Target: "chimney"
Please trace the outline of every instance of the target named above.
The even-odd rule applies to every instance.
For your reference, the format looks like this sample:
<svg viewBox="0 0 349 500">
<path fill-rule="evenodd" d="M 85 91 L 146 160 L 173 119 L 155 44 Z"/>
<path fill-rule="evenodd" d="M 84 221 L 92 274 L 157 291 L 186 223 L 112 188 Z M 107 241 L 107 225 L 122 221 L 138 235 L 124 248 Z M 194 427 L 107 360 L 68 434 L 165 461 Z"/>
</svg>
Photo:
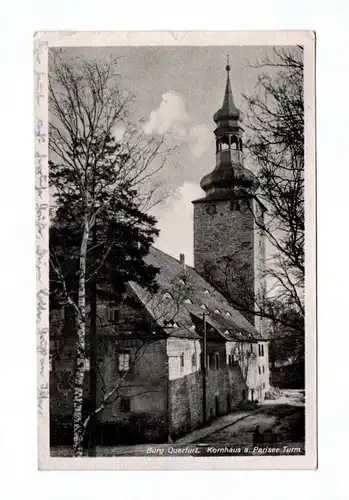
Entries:
<svg viewBox="0 0 349 500">
<path fill-rule="evenodd" d="M 180 263 L 185 270 L 185 255 L 182 253 L 180 253 L 179 258 Z"/>
</svg>

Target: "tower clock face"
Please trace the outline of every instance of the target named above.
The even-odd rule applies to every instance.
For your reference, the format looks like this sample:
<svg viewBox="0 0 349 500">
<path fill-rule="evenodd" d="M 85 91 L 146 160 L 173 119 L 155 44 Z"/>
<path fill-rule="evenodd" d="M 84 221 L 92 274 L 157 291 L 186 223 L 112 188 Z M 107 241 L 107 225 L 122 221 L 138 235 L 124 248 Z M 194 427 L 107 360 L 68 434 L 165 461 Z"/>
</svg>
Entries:
<svg viewBox="0 0 349 500">
<path fill-rule="evenodd" d="M 213 204 L 209 204 L 211 205 L 208 205 L 206 209 L 207 213 L 211 215 L 216 213 L 216 206 Z"/>
</svg>

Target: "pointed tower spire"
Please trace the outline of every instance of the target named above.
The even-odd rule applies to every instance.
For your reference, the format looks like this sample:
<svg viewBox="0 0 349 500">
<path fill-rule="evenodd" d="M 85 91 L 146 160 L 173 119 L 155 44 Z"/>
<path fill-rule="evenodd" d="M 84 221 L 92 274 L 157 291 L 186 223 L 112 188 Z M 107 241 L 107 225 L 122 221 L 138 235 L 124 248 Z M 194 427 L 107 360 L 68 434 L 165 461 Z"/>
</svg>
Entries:
<svg viewBox="0 0 349 500">
<path fill-rule="evenodd" d="M 231 67 L 229 63 L 229 55 L 227 55 L 227 63 L 225 68 L 227 73 L 227 78 L 224 96 L 223 103 L 221 109 L 216 112 L 214 116 L 214 120 L 218 125 L 218 122 L 222 122 L 228 120 L 233 120 L 237 121 L 239 119 L 240 113 L 236 107 L 233 98 L 230 79 L 230 73 Z"/>
<path fill-rule="evenodd" d="M 252 191 L 256 189 L 257 185 L 256 179 L 252 172 L 243 167 L 243 130 L 239 123 L 240 112 L 235 105 L 233 98 L 230 80 L 230 71 L 231 69 L 228 56 L 226 65 L 227 79 L 222 107 L 216 112 L 213 118 L 217 126 L 214 132 L 216 140 L 216 167 L 211 173 L 206 175 L 201 181 L 201 186 L 206 194 L 206 198 L 212 199 L 218 197 L 231 199 L 233 195 L 236 197 L 241 190 L 248 189 Z"/>
</svg>

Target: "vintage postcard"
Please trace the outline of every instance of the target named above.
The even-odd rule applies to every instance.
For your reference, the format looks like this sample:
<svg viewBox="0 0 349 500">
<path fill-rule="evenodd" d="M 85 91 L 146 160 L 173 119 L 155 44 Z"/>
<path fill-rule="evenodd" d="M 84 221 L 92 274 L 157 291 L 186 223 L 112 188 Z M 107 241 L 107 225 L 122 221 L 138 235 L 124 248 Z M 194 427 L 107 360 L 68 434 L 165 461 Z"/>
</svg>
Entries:
<svg viewBox="0 0 349 500">
<path fill-rule="evenodd" d="M 313 469 L 317 467 L 316 394 L 316 330 L 315 41 L 314 32 L 38 32 L 34 38 L 37 277 L 38 449 L 39 469 Z"/>
</svg>

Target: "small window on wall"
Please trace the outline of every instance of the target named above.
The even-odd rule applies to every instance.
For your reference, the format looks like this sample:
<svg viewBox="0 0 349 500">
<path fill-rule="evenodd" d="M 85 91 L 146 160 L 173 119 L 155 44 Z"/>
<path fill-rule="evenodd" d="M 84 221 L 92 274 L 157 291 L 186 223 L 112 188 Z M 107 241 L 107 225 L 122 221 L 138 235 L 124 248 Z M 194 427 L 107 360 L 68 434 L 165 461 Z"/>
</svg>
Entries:
<svg viewBox="0 0 349 500">
<path fill-rule="evenodd" d="M 239 201 L 235 200 L 231 201 L 230 207 L 231 211 L 241 211 L 241 206 Z"/>
<path fill-rule="evenodd" d="M 235 364 L 235 362 L 234 355 L 229 355 L 228 358 L 228 363 L 231 368 L 234 368 Z"/>
<path fill-rule="evenodd" d="M 262 386 L 264 390 L 265 388 L 265 383 L 263 381 L 263 385 Z"/>
<path fill-rule="evenodd" d="M 191 357 L 192 368 L 194 368 L 192 369 L 196 368 L 197 364 L 196 353 L 193 353 Z"/>
<path fill-rule="evenodd" d="M 265 367 L 263 364 L 262 371 L 264 374 L 265 372 Z"/>
<path fill-rule="evenodd" d="M 208 354 L 206 357 L 206 366 L 207 370 L 210 370 L 211 368 L 211 355 Z"/>
<path fill-rule="evenodd" d="M 218 370 L 219 368 L 219 355 L 217 352 L 215 355 L 214 353 L 213 360 L 213 368 L 214 370 Z"/>
<path fill-rule="evenodd" d="M 127 372 L 130 368 L 130 354 L 128 353 L 122 353 L 118 354 L 118 371 L 122 373 Z"/>
<path fill-rule="evenodd" d="M 184 354 L 183 352 L 180 356 L 180 370 L 183 371 L 184 369 Z"/>
<path fill-rule="evenodd" d="M 119 318 L 119 309 L 115 307 L 108 307 L 107 311 L 107 315 L 108 321 L 114 323 L 118 322 Z"/>
<path fill-rule="evenodd" d="M 258 348 L 259 356 L 262 357 L 264 356 L 264 345 L 260 344 L 259 343 Z"/>
<path fill-rule="evenodd" d="M 258 371 L 260 375 L 261 373 L 261 368 L 262 367 L 258 366 Z"/>
<path fill-rule="evenodd" d="M 123 412 L 129 412 L 130 410 L 130 399 L 126 398 L 121 398 L 120 401 L 120 411 Z"/>
</svg>

